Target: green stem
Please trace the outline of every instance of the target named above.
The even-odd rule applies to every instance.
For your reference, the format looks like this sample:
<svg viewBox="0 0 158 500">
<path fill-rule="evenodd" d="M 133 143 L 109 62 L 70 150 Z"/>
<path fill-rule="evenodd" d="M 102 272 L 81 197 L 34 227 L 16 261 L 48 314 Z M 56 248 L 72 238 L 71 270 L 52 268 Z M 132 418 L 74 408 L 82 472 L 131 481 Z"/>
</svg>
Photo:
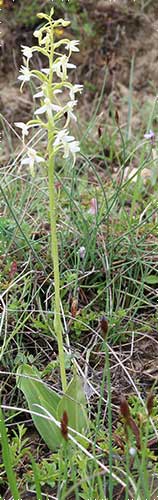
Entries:
<svg viewBox="0 0 158 500">
<path fill-rule="evenodd" d="M 48 183 L 49 199 L 50 213 L 51 235 L 51 254 L 53 263 L 54 271 L 54 277 L 55 299 L 54 327 L 57 338 L 59 354 L 60 367 L 62 386 L 63 392 L 65 392 L 67 387 L 66 378 L 65 365 L 63 344 L 62 331 L 62 325 L 60 315 L 60 282 L 59 267 L 58 244 L 57 239 L 56 216 L 56 206 L 55 193 L 54 170 L 54 156 L 52 150 L 52 136 L 51 132 L 48 132 L 48 153 L 49 157 L 48 164 Z"/>
<path fill-rule="evenodd" d="M 55 191 L 54 168 L 54 153 L 52 143 L 53 132 L 54 128 L 54 124 L 53 117 L 51 119 L 48 114 L 48 185 L 49 199 L 50 213 L 51 235 L 51 253 L 54 270 L 54 282 L 55 296 L 54 319 L 54 325 L 55 333 L 57 338 L 58 346 L 60 368 L 62 387 L 64 393 L 67 387 L 65 366 L 64 353 L 62 331 L 62 326 L 60 314 L 61 313 L 60 306 L 60 279 L 59 266 L 58 243 L 57 239 L 56 216 L 56 198 Z M 53 26 L 50 19 L 50 29 L 51 45 L 49 57 L 49 65 L 50 73 L 49 71 L 48 91 L 48 95 L 51 101 L 52 95 L 53 69 L 52 65 L 53 61 L 54 51 Z"/>
</svg>

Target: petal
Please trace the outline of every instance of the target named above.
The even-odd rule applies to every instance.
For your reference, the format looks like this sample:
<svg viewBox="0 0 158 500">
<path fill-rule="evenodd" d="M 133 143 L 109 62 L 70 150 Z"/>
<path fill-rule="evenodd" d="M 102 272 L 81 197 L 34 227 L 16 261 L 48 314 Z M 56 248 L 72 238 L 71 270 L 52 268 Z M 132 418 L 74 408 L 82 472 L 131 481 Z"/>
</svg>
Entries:
<svg viewBox="0 0 158 500">
<path fill-rule="evenodd" d="M 43 106 L 37 109 L 34 113 L 36 115 L 42 114 L 46 112 L 47 110 L 47 109 L 46 105 L 43 105 Z"/>
<path fill-rule="evenodd" d="M 62 111 L 63 108 L 61 108 L 63 107 L 58 105 L 52 104 L 51 106 L 52 110 L 58 112 Z"/>
<path fill-rule="evenodd" d="M 22 159 L 21 164 L 22 165 L 26 165 L 30 164 L 30 158 L 26 157 L 27 158 Z"/>
<path fill-rule="evenodd" d="M 39 163 L 41 162 L 45 162 L 44 158 L 39 156 L 36 156 L 35 159 L 36 162 Z"/>
<path fill-rule="evenodd" d="M 41 91 L 33 95 L 34 98 L 40 98 L 44 96 L 44 95 L 43 91 Z"/>
</svg>

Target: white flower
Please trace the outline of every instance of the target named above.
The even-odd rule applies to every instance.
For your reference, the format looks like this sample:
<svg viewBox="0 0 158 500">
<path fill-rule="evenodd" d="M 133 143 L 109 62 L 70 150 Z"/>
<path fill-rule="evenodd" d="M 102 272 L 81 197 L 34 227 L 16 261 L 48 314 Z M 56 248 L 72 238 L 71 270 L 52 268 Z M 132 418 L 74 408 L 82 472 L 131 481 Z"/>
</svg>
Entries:
<svg viewBox="0 0 158 500">
<path fill-rule="evenodd" d="M 71 153 L 73 157 L 73 166 L 74 166 L 76 159 L 76 152 L 77 154 L 80 150 L 80 146 L 79 141 L 77 141 L 73 140 L 73 141 L 67 143 L 67 147 L 63 148 L 65 149 L 64 156 L 64 158 L 68 158 L 70 155 Z"/>
<path fill-rule="evenodd" d="M 43 157 L 39 156 L 35 150 L 31 148 L 28 148 L 27 153 L 28 151 L 28 156 L 21 161 L 21 165 L 29 165 L 32 176 L 34 176 L 34 164 L 36 163 L 40 163 L 45 161 Z"/>
<path fill-rule="evenodd" d="M 74 119 L 72 120 L 77 121 L 77 119 L 72 110 L 73 110 L 73 107 L 77 104 L 77 100 L 72 100 L 74 101 L 69 101 L 65 107 L 64 106 L 64 111 L 67 112 L 67 119 L 65 127 L 66 125 L 66 128 L 68 124 L 70 120 L 70 119 Z"/>
<path fill-rule="evenodd" d="M 54 146 L 57 146 L 61 144 L 62 142 L 62 145 L 65 141 L 68 142 L 74 140 L 74 136 L 69 136 L 68 134 L 68 130 L 66 129 L 62 129 L 64 130 L 59 131 L 56 136 L 56 138 L 54 142 Z"/>
<path fill-rule="evenodd" d="M 64 55 L 63 57 L 62 55 L 58 61 L 53 63 L 52 68 L 53 70 L 60 79 L 65 80 L 67 79 L 67 69 L 72 69 L 76 68 L 76 65 L 73 64 L 68 62 L 69 58 L 68 57 Z M 48 76 L 50 72 L 50 68 L 42 68 L 42 70 L 40 70 Z"/>
<path fill-rule="evenodd" d="M 86 254 L 86 250 L 84 246 L 82 246 L 78 249 L 80 250 L 78 251 L 80 259 L 84 260 L 82 259 L 84 259 Z"/>
<path fill-rule="evenodd" d="M 64 156 L 67 157 L 68 157 L 70 152 L 71 153 L 74 155 L 75 153 L 80 151 L 79 141 L 77 141 L 73 140 L 73 141 L 68 143 L 67 147 L 67 151 L 66 149 Z"/>
<path fill-rule="evenodd" d="M 25 123 L 21 122 L 16 122 L 14 123 L 16 127 L 20 128 L 22 131 L 22 136 L 24 140 L 24 137 L 28 135 L 29 131 L 28 133 L 28 128 L 29 128 Z"/>
<path fill-rule="evenodd" d="M 29 68 L 26 66 L 22 65 L 20 69 L 20 73 L 22 73 L 19 77 L 18 75 L 18 79 L 22 81 L 22 83 L 24 83 L 28 81 L 30 81 L 31 76 L 31 72 Z"/>
<path fill-rule="evenodd" d="M 35 38 L 36 37 L 39 38 L 41 34 L 41 30 L 35 30 L 33 34 Z"/>
<path fill-rule="evenodd" d="M 53 72 L 55 72 L 59 78 L 66 80 L 67 78 L 67 69 L 71 69 L 76 68 L 76 65 L 72 64 L 68 62 L 69 58 L 67 56 L 63 55 L 57 62 L 53 64 Z"/>
<path fill-rule="evenodd" d="M 22 138 L 24 143 L 25 136 L 27 136 L 29 132 L 29 128 L 34 127 L 38 127 L 38 124 L 35 123 L 35 124 L 28 125 L 22 122 L 16 122 L 14 123 L 16 127 L 20 128 L 22 131 Z"/>
<path fill-rule="evenodd" d="M 54 112 L 58 112 L 62 111 L 63 108 L 62 107 L 58 105 L 52 104 L 49 98 L 45 98 L 44 101 L 44 105 L 37 109 L 34 114 L 37 115 L 44 114 L 42 113 L 47 113 L 49 117 L 53 116 L 51 114 L 51 110 L 56 111 Z"/>
<path fill-rule="evenodd" d="M 79 142 L 80 141 L 75 141 L 75 140 L 74 136 L 69 136 L 68 133 L 67 129 L 65 129 L 60 131 L 59 131 L 54 142 L 54 147 L 59 146 L 63 147 L 64 151 L 64 157 L 67 158 L 72 154 L 74 159 L 74 164 L 75 162 L 75 154 L 80 151 Z"/>
<path fill-rule="evenodd" d="M 66 46 L 65 46 L 68 51 L 69 49 L 70 56 L 72 52 L 79 52 L 79 48 L 76 46 L 79 45 L 80 41 L 78 40 L 73 40 L 68 42 L 67 42 Z"/>
<path fill-rule="evenodd" d="M 27 46 L 21 45 L 22 49 L 22 52 L 24 56 L 28 59 L 30 59 L 32 56 L 33 50 L 32 48 Z"/>
<path fill-rule="evenodd" d="M 40 98 L 44 97 L 44 92 L 42 91 L 40 91 L 32 96 L 35 98 Z M 53 92 L 53 94 L 57 94 L 62 93 L 62 90 L 60 89 L 55 89 Z"/>
<path fill-rule="evenodd" d="M 75 84 L 75 86 L 74 84 L 70 90 L 69 95 L 70 95 L 70 99 L 73 100 L 75 99 L 75 94 L 76 92 L 80 92 L 81 93 L 83 89 L 83 85 Z"/>
</svg>

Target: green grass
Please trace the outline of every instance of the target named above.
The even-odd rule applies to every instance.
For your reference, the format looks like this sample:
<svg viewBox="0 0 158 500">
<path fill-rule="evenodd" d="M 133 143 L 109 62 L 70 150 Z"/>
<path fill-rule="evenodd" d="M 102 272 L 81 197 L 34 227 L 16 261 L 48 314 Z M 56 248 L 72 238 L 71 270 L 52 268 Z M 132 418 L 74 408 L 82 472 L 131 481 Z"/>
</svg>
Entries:
<svg viewBox="0 0 158 500">
<path fill-rule="evenodd" d="M 89 402 L 91 422 L 89 449 L 85 451 L 71 444 L 45 459 L 40 441 L 41 459 L 38 464 L 37 451 L 32 451 L 32 462 L 30 458 L 29 430 L 26 449 L 27 463 L 24 467 L 23 486 L 17 473 L 17 486 L 22 492 L 26 484 L 30 491 L 36 491 L 37 498 L 41 498 L 41 491 L 58 491 L 59 498 L 66 499 L 71 492 L 78 498 L 101 498 L 106 495 L 111 500 L 120 480 L 126 498 L 134 493 L 140 499 L 142 494 L 150 498 L 150 480 L 144 481 L 144 470 L 157 470 L 154 455 L 147 447 L 148 440 L 155 435 L 144 414 L 144 422 L 141 426 L 142 442 L 142 452 L 137 451 L 132 466 L 129 451 L 131 447 L 136 448 L 135 437 L 130 431 L 126 445 L 126 432 L 118 414 L 115 421 L 113 414 L 115 406 L 119 407 L 119 394 L 113 407 L 113 383 L 110 377 L 111 354 L 115 355 L 115 346 L 130 344 L 133 337 L 137 339 L 152 333 L 156 323 L 156 294 L 157 272 L 156 262 L 157 242 L 157 224 L 154 217 L 157 209 L 157 186 L 148 181 L 146 188 L 140 175 L 147 163 L 153 169 L 151 153 L 147 145 L 133 140 L 124 145 L 124 161 L 122 165 L 122 142 L 117 149 L 117 160 L 120 166 L 116 175 L 112 175 L 110 161 L 107 167 L 104 155 L 104 140 L 92 144 L 92 153 L 89 133 L 85 131 L 83 145 L 84 153 L 73 170 L 67 165 L 57 168 L 57 182 L 61 182 L 57 192 L 58 214 L 58 227 L 60 247 L 61 293 L 66 330 L 65 345 L 67 351 L 71 345 L 71 354 L 80 366 L 80 356 L 83 355 L 82 370 L 89 374 L 94 393 Z M 1 349 L 1 362 L 4 371 L 2 397 L 9 383 L 11 390 L 6 406 L 6 427 L 9 421 L 8 430 L 16 429 L 14 408 L 21 408 L 24 404 L 13 383 L 13 374 L 22 361 L 31 363 L 40 368 L 46 381 L 49 374 L 58 386 L 59 367 L 56 358 L 56 343 L 53 328 L 53 318 L 51 306 L 51 298 L 53 294 L 53 280 L 49 250 L 48 201 L 45 178 L 42 172 L 38 172 L 35 179 L 31 178 L 29 172 L 18 171 L 18 175 L 8 169 L 8 174 L 4 177 L 1 171 L 1 190 L 4 209 L 1 218 L 1 266 L 2 308 L 5 307 L 1 325 L 2 344 Z M 135 157 L 138 157 L 140 182 L 135 183 L 124 178 L 125 165 L 130 161 L 131 167 Z M 104 313 L 108 317 L 109 327 L 108 340 L 110 351 L 98 328 L 98 322 Z M 10 451 L 13 455 L 13 464 L 22 461 L 15 446 L 15 438 L 11 434 L 9 442 Z M 111 160 L 115 162 L 116 136 L 116 124 L 113 123 L 113 144 L 108 143 Z M 132 400 L 134 418 L 137 422 L 138 406 L 140 414 L 144 411 L 139 400 L 138 393 Z M 97 198 L 98 212 L 94 215 L 89 212 L 92 198 Z M 77 316 L 71 317 L 71 305 L 74 298 L 78 301 Z M 10 481 L 5 464 L 1 467 L 1 476 L 7 485 L 5 470 Z M 85 246 L 85 258 L 81 259 L 78 252 L 81 246 Z M 116 433 L 122 443 L 123 453 L 114 437 Z M 157 417 L 153 410 L 154 425 L 157 429 Z M 67 358 L 67 370 L 70 370 L 70 358 Z M 74 458 L 72 463 L 72 446 L 74 446 Z M 96 125 L 92 117 L 92 129 Z M 108 409 L 106 409 L 106 397 L 108 397 Z M 104 466 L 108 472 L 106 481 Z M 99 380 L 103 380 L 99 389 Z M 97 168 L 98 160 L 101 166 Z"/>
</svg>

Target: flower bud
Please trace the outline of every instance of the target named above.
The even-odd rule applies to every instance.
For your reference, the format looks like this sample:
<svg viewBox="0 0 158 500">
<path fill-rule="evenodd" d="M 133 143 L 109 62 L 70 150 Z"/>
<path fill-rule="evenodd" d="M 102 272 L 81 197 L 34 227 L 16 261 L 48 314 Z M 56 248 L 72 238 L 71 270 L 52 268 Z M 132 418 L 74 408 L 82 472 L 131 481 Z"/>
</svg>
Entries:
<svg viewBox="0 0 158 500">
<path fill-rule="evenodd" d="M 63 414 L 61 421 L 61 431 L 62 435 L 66 441 L 67 439 L 68 441 L 68 416 L 66 411 L 64 411 Z"/>
<path fill-rule="evenodd" d="M 151 392 L 150 392 L 147 398 L 147 402 L 146 405 L 147 403 L 147 407 L 148 415 L 150 416 L 152 412 L 154 401 L 154 394 Z"/>
<path fill-rule="evenodd" d="M 121 397 L 120 406 L 120 410 L 121 414 L 125 419 L 127 422 L 130 416 L 130 411 L 128 403 L 125 397 Z"/>
<path fill-rule="evenodd" d="M 108 329 L 108 322 L 106 317 L 104 316 L 103 315 L 100 321 L 100 325 L 102 334 L 104 338 L 105 339 L 107 335 Z"/>
</svg>

